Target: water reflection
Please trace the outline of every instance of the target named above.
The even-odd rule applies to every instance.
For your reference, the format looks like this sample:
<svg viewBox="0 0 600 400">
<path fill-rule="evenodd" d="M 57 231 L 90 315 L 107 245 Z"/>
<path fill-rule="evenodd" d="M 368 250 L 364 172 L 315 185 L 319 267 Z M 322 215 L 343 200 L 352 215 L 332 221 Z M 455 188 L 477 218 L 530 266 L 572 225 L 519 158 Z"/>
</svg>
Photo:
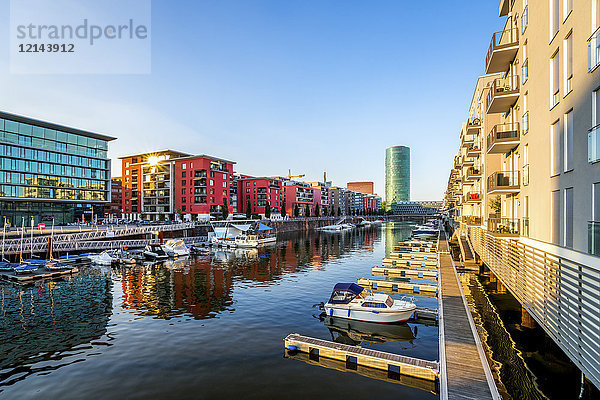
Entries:
<svg viewBox="0 0 600 400">
<path fill-rule="evenodd" d="M 235 281 L 244 281 L 258 283 L 279 281 L 284 274 L 296 273 L 312 269 L 320 269 L 326 263 L 340 258 L 352 249 L 372 251 L 375 243 L 381 235 L 380 229 L 360 229 L 335 235 L 314 233 L 288 233 L 279 236 L 277 245 L 258 249 L 214 249 L 205 255 L 194 258 L 184 258 L 159 264 L 124 268 L 120 270 L 123 296 L 122 308 L 136 310 L 138 315 L 166 319 L 184 315 L 199 319 L 213 318 L 226 311 L 234 311 L 232 289 Z"/>
<path fill-rule="evenodd" d="M 1 298 L 0 307 L 0 330 L 1 334 L 0 349 L 0 386 L 11 385 L 35 373 L 48 372 L 81 360 L 60 361 L 69 356 L 74 355 L 93 341 L 102 337 L 107 332 L 107 326 L 112 310 L 111 282 L 95 270 L 88 270 L 65 280 L 44 282 L 29 286 L 0 285 Z M 94 342 L 93 345 L 110 345 L 105 343 Z"/>
<path fill-rule="evenodd" d="M 392 341 L 401 342 L 407 342 L 407 347 L 414 347 L 414 340 L 417 335 L 417 327 L 412 327 L 408 324 L 383 324 L 351 320 L 329 316 L 324 318 L 324 323 L 331 333 L 332 341 L 345 344 L 357 346 L 365 342 L 369 344 L 378 343 L 384 343 Z"/>
</svg>

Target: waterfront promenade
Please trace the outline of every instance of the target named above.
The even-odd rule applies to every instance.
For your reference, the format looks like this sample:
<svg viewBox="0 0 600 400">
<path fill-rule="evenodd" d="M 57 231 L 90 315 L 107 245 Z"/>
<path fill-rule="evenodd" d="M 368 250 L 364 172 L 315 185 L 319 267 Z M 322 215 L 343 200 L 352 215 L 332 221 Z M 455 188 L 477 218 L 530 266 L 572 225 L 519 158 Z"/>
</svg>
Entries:
<svg viewBox="0 0 600 400">
<path fill-rule="evenodd" d="M 440 306 L 440 349 L 441 381 L 440 396 L 442 400 L 447 399 L 453 400 L 468 399 L 501 399 L 498 391 L 478 335 L 459 282 L 454 263 L 449 253 L 448 241 L 443 231 L 440 237 L 439 261 L 441 293 Z"/>
</svg>

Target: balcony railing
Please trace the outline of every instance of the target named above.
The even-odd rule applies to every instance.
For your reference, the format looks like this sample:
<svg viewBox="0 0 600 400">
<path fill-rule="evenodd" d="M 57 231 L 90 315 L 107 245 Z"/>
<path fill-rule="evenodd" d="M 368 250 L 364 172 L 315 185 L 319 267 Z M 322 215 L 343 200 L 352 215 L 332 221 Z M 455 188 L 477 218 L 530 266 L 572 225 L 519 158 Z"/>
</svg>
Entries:
<svg viewBox="0 0 600 400">
<path fill-rule="evenodd" d="M 600 256 L 600 221 L 588 221 L 588 253 L 596 256 Z"/>
<path fill-rule="evenodd" d="M 475 180 L 481 177 L 481 171 L 479 168 L 473 167 L 468 167 L 466 175 L 467 179 L 470 179 Z"/>
<path fill-rule="evenodd" d="M 479 118 L 472 118 L 467 121 L 467 134 L 471 134 L 474 135 L 478 134 L 481 127 L 481 122 Z"/>
<path fill-rule="evenodd" d="M 508 153 L 519 145 L 520 141 L 520 136 L 519 123 L 509 123 L 507 124 L 499 124 L 494 126 L 488 135 L 487 142 L 487 153 L 497 154 L 500 153 Z"/>
<path fill-rule="evenodd" d="M 597 68 L 600 64 L 600 26 L 591 36 L 588 40 L 588 71 L 591 72 Z"/>
<path fill-rule="evenodd" d="M 474 143 L 470 144 L 467 149 L 466 155 L 469 157 L 474 157 L 478 156 L 481 152 L 481 147 L 478 141 Z"/>
<path fill-rule="evenodd" d="M 515 193 L 520 191 L 519 171 L 504 171 L 502 172 L 495 172 L 487 178 L 487 189 L 488 193 Z"/>
<path fill-rule="evenodd" d="M 478 226 L 481 225 L 482 220 L 481 217 L 469 216 L 463 216 L 463 222 L 467 224 L 468 225 L 474 226 Z"/>
<path fill-rule="evenodd" d="M 520 223 L 519 219 L 499 218 L 489 218 L 488 221 L 488 232 L 499 235 L 514 236 L 518 236 L 520 231 L 519 232 Z"/>
<path fill-rule="evenodd" d="M 598 125 L 588 131 L 588 162 L 596 162 L 600 160 L 600 125 Z"/>
<path fill-rule="evenodd" d="M 519 75 L 515 75 L 502 78 L 498 78 L 493 81 L 487 96 L 487 114 L 496 113 L 503 113 L 509 111 L 512 105 L 518 100 L 520 87 Z"/>
<path fill-rule="evenodd" d="M 517 28 L 511 28 L 506 30 L 494 33 L 486 56 L 486 74 L 504 72 L 508 70 L 517 53 L 519 46 L 519 33 Z"/>
<path fill-rule="evenodd" d="M 477 203 L 482 201 L 481 196 L 479 192 L 468 192 L 468 193 L 464 195 L 463 203 Z"/>
</svg>

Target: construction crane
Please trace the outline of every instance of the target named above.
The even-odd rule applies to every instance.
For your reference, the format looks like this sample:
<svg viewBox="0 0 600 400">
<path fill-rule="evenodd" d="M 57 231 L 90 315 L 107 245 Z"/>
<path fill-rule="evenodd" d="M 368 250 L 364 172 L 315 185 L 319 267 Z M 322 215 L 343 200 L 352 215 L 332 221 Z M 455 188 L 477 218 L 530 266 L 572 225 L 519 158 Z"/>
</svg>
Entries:
<svg viewBox="0 0 600 400">
<path fill-rule="evenodd" d="M 305 174 L 296 175 L 292 175 L 291 173 L 291 169 L 288 170 L 288 174 L 287 178 L 289 179 L 296 178 L 300 178 L 305 177 Z"/>
</svg>

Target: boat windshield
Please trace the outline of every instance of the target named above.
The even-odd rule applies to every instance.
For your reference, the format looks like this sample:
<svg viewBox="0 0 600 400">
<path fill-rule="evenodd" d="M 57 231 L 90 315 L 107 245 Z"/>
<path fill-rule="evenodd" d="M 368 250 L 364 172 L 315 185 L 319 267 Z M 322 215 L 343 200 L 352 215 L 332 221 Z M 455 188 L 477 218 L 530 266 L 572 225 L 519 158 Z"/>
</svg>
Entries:
<svg viewBox="0 0 600 400">
<path fill-rule="evenodd" d="M 388 296 L 385 302 L 385 303 L 388 307 L 392 307 L 394 303 L 394 300 L 389 296 Z"/>
<path fill-rule="evenodd" d="M 331 299 L 335 301 L 335 302 L 346 303 L 350 301 L 357 295 L 353 293 L 348 291 L 335 291 L 332 296 Z"/>
</svg>

